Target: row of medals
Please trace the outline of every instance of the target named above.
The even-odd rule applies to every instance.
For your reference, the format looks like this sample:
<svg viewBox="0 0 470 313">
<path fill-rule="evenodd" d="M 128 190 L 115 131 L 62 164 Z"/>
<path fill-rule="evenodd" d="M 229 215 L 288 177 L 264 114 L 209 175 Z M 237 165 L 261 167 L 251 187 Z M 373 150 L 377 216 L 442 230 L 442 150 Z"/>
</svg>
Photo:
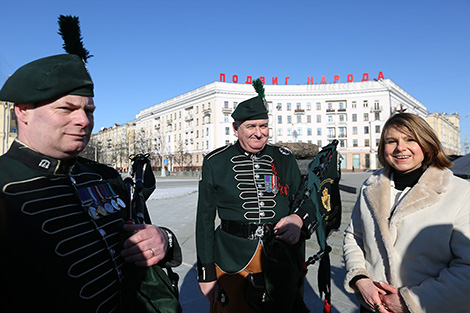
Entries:
<svg viewBox="0 0 470 313">
<path fill-rule="evenodd" d="M 102 203 L 104 204 L 94 202 L 88 203 L 90 204 L 85 204 L 85 208 L 90 217 L 94 219 L 98 219 L 100 217 L 105 216 L 114 212 L 121 210 L 121 209 L 126 207 L 126 206 L 123 200 L 116 196 L 114 200 L 113 198 L 109 199 L 107 197 L 106 202 Z"/>
<path fill-rule="evenodd" d="M 83 201 L 82 199 L 82 203 L 86 211 L 91 218 L 96 219 L 110 214 L 120 210 L 127 207 L 125 203 L 119 196 L 112 194 L 113 195 L 104 196 L 99 193 L 92 192 L 92 187 L 90 188 L 86 188 L 88 191 L 93 193 L 92 199 L 90 199 Z"/>
</svg>

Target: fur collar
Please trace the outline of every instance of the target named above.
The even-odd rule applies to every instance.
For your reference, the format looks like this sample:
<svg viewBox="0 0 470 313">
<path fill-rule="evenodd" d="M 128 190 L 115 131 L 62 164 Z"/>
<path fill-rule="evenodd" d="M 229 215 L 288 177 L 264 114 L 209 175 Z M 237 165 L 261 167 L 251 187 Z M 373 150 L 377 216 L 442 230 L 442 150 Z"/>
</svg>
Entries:
<svg viewBox="0 0 470 313">
<path fill-rule="evenodd" d="M 394 285 L 396 281 L 397 273 L 390 254 L 393 249 L 394 241 L 397 237 L 395 223 L 408 215 L 428 207 L 438 202 L 444 193 L 448 190 L 453 173 L 449 169 L 441 170 L 430 166 L 423 174 L 416 185 L 414 185 L 395 210 L 393 216 L 390 217 L 390 205 L 391 189 L 390 172 L 384 169 L 377 171 L 368 179 L 364 183 L 363 195 L 366 202 L 371 209 L 375 224 L 382 239 L 385 249 L 384 253 L 389 254 L 382 256 L 390 261 L 389 274 L 388 280 Z"/>
<path fill-rule="evenodd" d="M 449 187 L 450 180 L 453 174 L 450 170 L 440 170 L 431 166 L 423 174 L 416 185 L 410 191 L 397 208 L 396 212 L 392 218 L 391 222 L 402 218 L 412 213 L 425 208 L 435 203 L 440 199 L 441 195 L 447 191 Z M 373 174 L 365 183 L 364 194 L 366 200 L 372 209 L 376 218 L 382 219 L 384 217 L 388 219 L 390 214 L 390 199 L 391 187 L 390 174 L 386 169 L 381 169 Z"/>
</svg>

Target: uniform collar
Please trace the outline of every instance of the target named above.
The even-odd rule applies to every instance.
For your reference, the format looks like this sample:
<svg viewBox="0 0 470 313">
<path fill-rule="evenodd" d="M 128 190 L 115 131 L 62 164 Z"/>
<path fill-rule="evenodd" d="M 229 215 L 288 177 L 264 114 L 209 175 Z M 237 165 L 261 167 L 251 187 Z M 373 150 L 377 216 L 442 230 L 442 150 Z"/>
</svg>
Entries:
<svg viewBox="0 0 470 313">
<path fill-rule="evenodd" d="M 54 174 L 59 174 L 65 175 L 70 173 L 75 164 L 77 159 L 75 158 L 65 160 L 61 160 L 50 157 L 42 154 L 38 152 L 27 146 L 21 142 L 19 140 L 15 139 L 10 148 L 5 155 L 20 162 L 33 169 L 43 172 Z"/>
<path fill-rule="evenodd" d="M 243 149 L 240 144 L 238 140 L 237 140 L 235 144 L 234 144 L 238 151 L 248 157 L 255 156 L 259 157 L 259 156 L 263 155 L 266 149 L 267 143 L 265 146 L 260 152 L 254 153 L 249 152 Z"/>
</svg>

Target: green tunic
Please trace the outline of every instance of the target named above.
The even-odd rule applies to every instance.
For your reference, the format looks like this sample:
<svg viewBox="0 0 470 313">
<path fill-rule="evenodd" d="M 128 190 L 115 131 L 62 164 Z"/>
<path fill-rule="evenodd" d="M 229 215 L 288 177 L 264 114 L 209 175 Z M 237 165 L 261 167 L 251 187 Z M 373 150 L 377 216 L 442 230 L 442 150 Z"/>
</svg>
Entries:
<svg viewBox="0 0 470 313">
<path fill-rule="evenodd" d="M 235 236 L 215 227 L 216 213 L 220 219 L 245 223 L 276 223 L 282 218 L 289 214 L 289 207 L 291 199 L 296 193 L 300 183 L 300 173 L 295 158 L 288 149 L 268 144 L 261 152 L 254 154 L 243 151 L 238 142 L 215 150 L 205 157 L 202 169 L 202 178 L 199 184 L 199 193 L 196 228 L 196 239 L 198 263 L 198 280 L 202 282 L 216 280 L 215 264 L 227 273 L 236 273 L 245 268 L 252 258 L 260 241 Z M 313 219 L 314 213 L 310 201 L 296 212 L 304 221 L 304 228 L 307 229 Z"/>
</svg>

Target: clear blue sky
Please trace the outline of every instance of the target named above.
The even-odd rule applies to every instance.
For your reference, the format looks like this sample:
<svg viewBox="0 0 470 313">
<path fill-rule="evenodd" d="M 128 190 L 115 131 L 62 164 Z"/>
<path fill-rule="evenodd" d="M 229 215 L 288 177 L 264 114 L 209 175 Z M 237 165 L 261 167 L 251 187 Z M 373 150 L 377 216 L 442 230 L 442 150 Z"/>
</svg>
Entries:
<svg viewBox="0 0 470 313">
<path fill-rule="evenodd" d="M 287 76 L 291 77 L 288 84 L 306 84 L 308 76 L 313 76 L 317 84 L 324 74 L 329 84 L 335 75 L 339 75 L 344 83 L 348 74 L 353 74 L 357 82 L 365 71 L 374 79 L 380 71 L 425 105 L 430 112 L 458 112 L 462 118 L 470 113 L 469 91 L 470 87 L 470 0 L 361 1 L 247 0 L 123 1 L 90 0 L 72 1 L 57 0 L 47 1 L 2 1 L 0 9 L 0 85 L 20 66 L 37 58 L 62 53 L 62 41 L 58 33 L 57 17 L 61 14 L 79 16 L 86 48 L 95 56 L 89 60 L 88 66 L 95 84 L 96 98 L 95 132 L 104 127 L 133 120 L 139 111 L 160 102 L 218 80 L 221 73 L 240 76 L 242 84 L 247 76 L 279 77 L 280 82 Z M 462 137 L 468 136 L 470 142 L 470 117 L 462 121 Z"/>
</svg>

